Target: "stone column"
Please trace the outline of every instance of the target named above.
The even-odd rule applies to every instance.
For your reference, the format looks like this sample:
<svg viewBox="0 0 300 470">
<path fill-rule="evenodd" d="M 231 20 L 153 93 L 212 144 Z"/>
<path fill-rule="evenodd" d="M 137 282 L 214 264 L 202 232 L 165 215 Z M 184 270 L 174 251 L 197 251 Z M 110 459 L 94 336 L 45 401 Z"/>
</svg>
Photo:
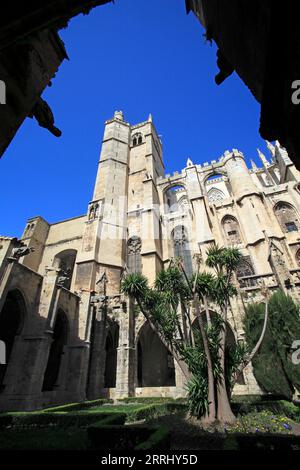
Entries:
<svg viewBox="0 0 300 470">
<path fill-rule="evenodd" d="M 92 320 L 90 336 L 90 356 L 88 377 L 87 394 L 88 399 L 96 399 L 101 396 L 101 392 L 104 387 L 104 379 L 105 369 L 106 353 L 105 349 L 107 330 L 107 307 L 105 298 L 92 304 Z"/>
<path fill-rule="evenodd" d="M 176 389 L 175 398 L 180 397 L 184 397 L 186 394 L 185 384 L 186 386 L 186 380 L 177 362 L 175 361 L 174 360 L 175 370 L 175 379 Z"/>
<path fill-rule="evenodd" d="M 122 314 L 120 316 L 120 329 L 119 344 L 117 356 L 117 370 L 116 393 L 116 398 L 121 398 L 135 395 L 135 354 L 134 339 L 135 323 L 133 303 L 128 300 L 123 303 L 124 307 Z"/>
</svg>

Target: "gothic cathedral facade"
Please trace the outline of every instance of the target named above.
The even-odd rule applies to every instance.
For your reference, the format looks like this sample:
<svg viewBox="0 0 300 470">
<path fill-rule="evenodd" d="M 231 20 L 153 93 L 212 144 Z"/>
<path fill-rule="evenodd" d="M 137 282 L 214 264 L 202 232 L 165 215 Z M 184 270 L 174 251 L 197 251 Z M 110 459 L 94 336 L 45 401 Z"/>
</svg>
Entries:
<svg viewBox="0 0 300 470">
<path fill-rule="evenodd" d="M 131 396 L 182 396 L 186 393 L 184 379 L 173 359 L 130 300 L 119 291 L 122 278 L 126 272 L 142 272 L 152 284 L 157 273 L 170 263 L 171 258 L 180 256 L 189 275 L 195 268 L 195 255 L 200 254 L 205 262 L 206 250 L 213 243 L 223 246 L 237 246 L 243 255 L 237 275 L 238 293 L 231 304 L 229 321 L 227 327 L 228 341 L 235 342 L 243 338 L 243 316 L 246 303 L 261 299 L 261 288 L 264 284 L 271 290 L 281 288 L 298 301 L 300 294 L 300 176 L 282 146 L 269 144 L 270 158 L 259 152 L 262 165 L 248 169 L 243 155 L 239 150 L 226 151 L 220 159 L 200 165 L 188 160 L 184 169 L 171 175 L 165 174 L 162 156 L 162 145 L 150 115 L 147 121 L 134 125 L 125 122 L 122 112 L 116 112 L 113 118 L 106 122 L 94 192 L 85 215 L 51 224 L 39 216 L 29 219 L 21 239 L 0 236 L 0 341 L 6 348 L 6 362 L 0 365 L 0 410 L 32 410 L 55 404 L 107 397 L 117 398 Z M 233 391 L 238 394 L 262 393 L 256 382 L 250 364 Z"/>
</svg>

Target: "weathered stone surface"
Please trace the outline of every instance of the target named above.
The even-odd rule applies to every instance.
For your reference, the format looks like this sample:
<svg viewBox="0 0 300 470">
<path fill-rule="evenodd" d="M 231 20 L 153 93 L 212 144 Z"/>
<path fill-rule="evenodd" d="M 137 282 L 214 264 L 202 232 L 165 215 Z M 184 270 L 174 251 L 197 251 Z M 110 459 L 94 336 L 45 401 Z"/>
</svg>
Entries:
<svg viewBox="0 0 300 470">
<path fill-rule="evenodd" d="M 244 306 L 254 300 L 261 301 L 261 287 L 265 284 L 271 291 L 280 286 L 298 301 L 300 297 L 300 252 L 299 229 L 300 193 L 299 174 L 280 145 L 270 148 L 272 160 L 262 159 L 263 167 L 248 169 L 242 153 L 237 150 L 228 151 L 219 159 L 201 166 L 189 159 L 185 168 L 165 178 L 161 143 L 152 119 L 133 126 L 126 122 L 119 111 L 106 123 L 93 199 L 87 205 L 87 214 L 50 225 L 41 217 L 28 219 L 21 241 L 36 250 L 19 259 L 13 257 L 14 249 L 21 245 L 16 238 L 0 237 L 0 322 L 9 307 L 17 323 L 7 366 L 1 380 L 0 409 L 33 409 L 47 405 L 107 396 L 118 398 L 129 396 L 184 396 L 186 392 L 183 375 L 135 307 L 120 291 L 121 278 L 125 271 L 141 270 L 151 284 L 157 274 L 176 255 L 181 255 L 188 272 L 194 269 L 193 255 L 201 253 L 204 263 L 207 249 L 213 241 L 219 245 L 238 246 L 243 256 L 238 275 L 238 296 L 232 300 L 229 315 L 228 333 L 232 342 L 242 339 Z M 250 364 L 233 393 L 262 393 L 255 381 Z M 60 280 L 68 276 L 69 288 Z M 6 332 L 0 331 L 0 339 L 5 339 Z M 212 312 L 217 310 L 216 305 L 209 305 Z"/>
</svg>

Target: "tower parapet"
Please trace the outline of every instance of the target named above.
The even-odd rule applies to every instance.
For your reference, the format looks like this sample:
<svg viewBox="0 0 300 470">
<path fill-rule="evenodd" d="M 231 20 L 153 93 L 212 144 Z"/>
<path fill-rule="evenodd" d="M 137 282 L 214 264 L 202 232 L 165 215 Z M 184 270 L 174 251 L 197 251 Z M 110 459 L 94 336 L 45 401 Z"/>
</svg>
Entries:
<svg viewBox="0 0 300 470">
<path fill-rule="evenodd" d="M 258 189 L 255 185 L 251 176 L 248 168 L 245 161 L 243 153 L 235 149 L 232 152 L 224 156 L 224 158 L 222 162 L 225 168 L 231 185 L 232 191 L 235 196 L 239 200 L 248 195 L 254 194 L 258 194 Z"/>
</svg>

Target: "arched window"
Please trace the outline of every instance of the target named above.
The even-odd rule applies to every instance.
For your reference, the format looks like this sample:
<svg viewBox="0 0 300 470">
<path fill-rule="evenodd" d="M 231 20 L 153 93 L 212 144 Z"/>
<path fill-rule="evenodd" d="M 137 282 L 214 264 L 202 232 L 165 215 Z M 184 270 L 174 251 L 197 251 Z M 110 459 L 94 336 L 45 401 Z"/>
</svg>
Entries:
<svg viewBox="0 0 300 470">
<path fill-rule="evenodd" d="M 129 272 L 132 273 L 140 273 L 142 269 L 141 260 L 141 240 L 138 236 L 133 236 L 128 240 L 127 245 L 127 267 Z"/>
<path fill-rule="evenodd" d="M 132 146 L 134 147 L 138 145 L 141 145 L 143 142 L 143 137 L 141 133 L 137 133 L 133 135 L 132 140 Z"/>
<path fill-rule="evenodd" d="M 211 188 L 208 192 L 208 199 L 209 203 L 213 203 L 222 201 L 225 197 L 225 194 L 220 190 L 216 188 Z"/>
<path fill-rule="evenodd" d="M 300 267 L 300 249 L 297 250 L 299 251 L 297 251 L 295 256 L 297 265 Z"/>
<path fill-rule="evenodd" d="M 166 211 L 170 213 L 176 212 L 179 211 L 184 212 L 187 210 L 186 209 L 183 211 L 183 205 L 187 206 L 188 202 L 188 201 L 185 188 L 181 185 L 177 185 L 169 187 L 166 191 L 165 194 Z"/>
<path fill-rule="evenodd" d="M 252 264 L 250 256 L 244 256 L 241 260 L 237 269 L 237 270 L 236 274 L 241 288 L 247 287 L 251 287 L 255 286 L 257 282 L 256 278 L 252 278 L 250 277 L 255 275 L 254 269 Z"/>
<path fill-rule="evenodd" d="M 223 230 L 227 241 L 230 244 L 237 244 L 241 243 L 241 239 L 239 225 L 235 217 L 231 216 L 232 215 L 228 215 L 223 218 L 222 223 Z"/>
<path fill-rule="evenodd" d="M 188 200 L 186 196 L 182 196 L 178 202 L 178 208 L 180 212 L 184 213 L 188 211 L 188 209 L 189 205 Z"/>
<path fill-rule="evenodd" d="M 190 278 L 193 274 L 193 270 L 191 253 L 190 251 L 187 233 L 184 226 L 176 226 L 172 232 L 173 252 L 175 258 L 181 258 L 186 272 Z"/>
<path fill-rule="evenodd" d="M 238 267 L 237 272 L 237 277 L 240 278 L 254 275 L 254 269 L 251 261 L 250 256 L 244 256 L 241 260 Z"/>
<path fill-rule="evenodd" d="M 119 325 L 116 323 L 110 322 L 110 327 L 107 334 L 105 348 L 106 353 L 105 358 L 104 388 L 114 388 L 116 385 L 117 361 L 117 352 L 119 337 Z"/>
<path fill-rule="evenodd" d="M 20 292 L 15 290 L 8 293 L 1 312 L 0 313 L 0 341 L 2 341 L 5 346 L 6 359 L 4 364 L 0 363 L 0 392 L 3 385 L 7 368 L 11 358 L 15 342 L 15 341 L 22 331 L 26 313 L 24 300 Z"/>
<path fill-rule="evenodd" d="M 54 256 L 53 266 L 61 270 L 60 277 L 59 276 L 60 282 L 59 284 L 69 290 L 71 285 L 72 280 L 74 267 L 77 254 L 77 251 L 73 249 L 67 249 L 69 250 L 64 250 L 56 255 Z"/>
<path fill-rule="evenodd" d="M 299 229 L 299 222 L 297 214 L 295 209 L 291 204 L 284 202 L 281 202 L 277 203 L 274 209 L 275 214 L 281 227 L 283 232 L 289 232 L 298 231 Z"/>
<path fill-rule="evenodd" d="M 65 346 L 67 345 L 68 337 L 68 320 L 66 315 L 63 311 L 59 309 L 56 318 L 53 333 L 52 342 L 48 358 L 47 366 L 45 371 L 43 384 L 42 391 L 52 391 L 57 384 L 58 379 L 63 357 L 65 352 Z"/>
</svg>

